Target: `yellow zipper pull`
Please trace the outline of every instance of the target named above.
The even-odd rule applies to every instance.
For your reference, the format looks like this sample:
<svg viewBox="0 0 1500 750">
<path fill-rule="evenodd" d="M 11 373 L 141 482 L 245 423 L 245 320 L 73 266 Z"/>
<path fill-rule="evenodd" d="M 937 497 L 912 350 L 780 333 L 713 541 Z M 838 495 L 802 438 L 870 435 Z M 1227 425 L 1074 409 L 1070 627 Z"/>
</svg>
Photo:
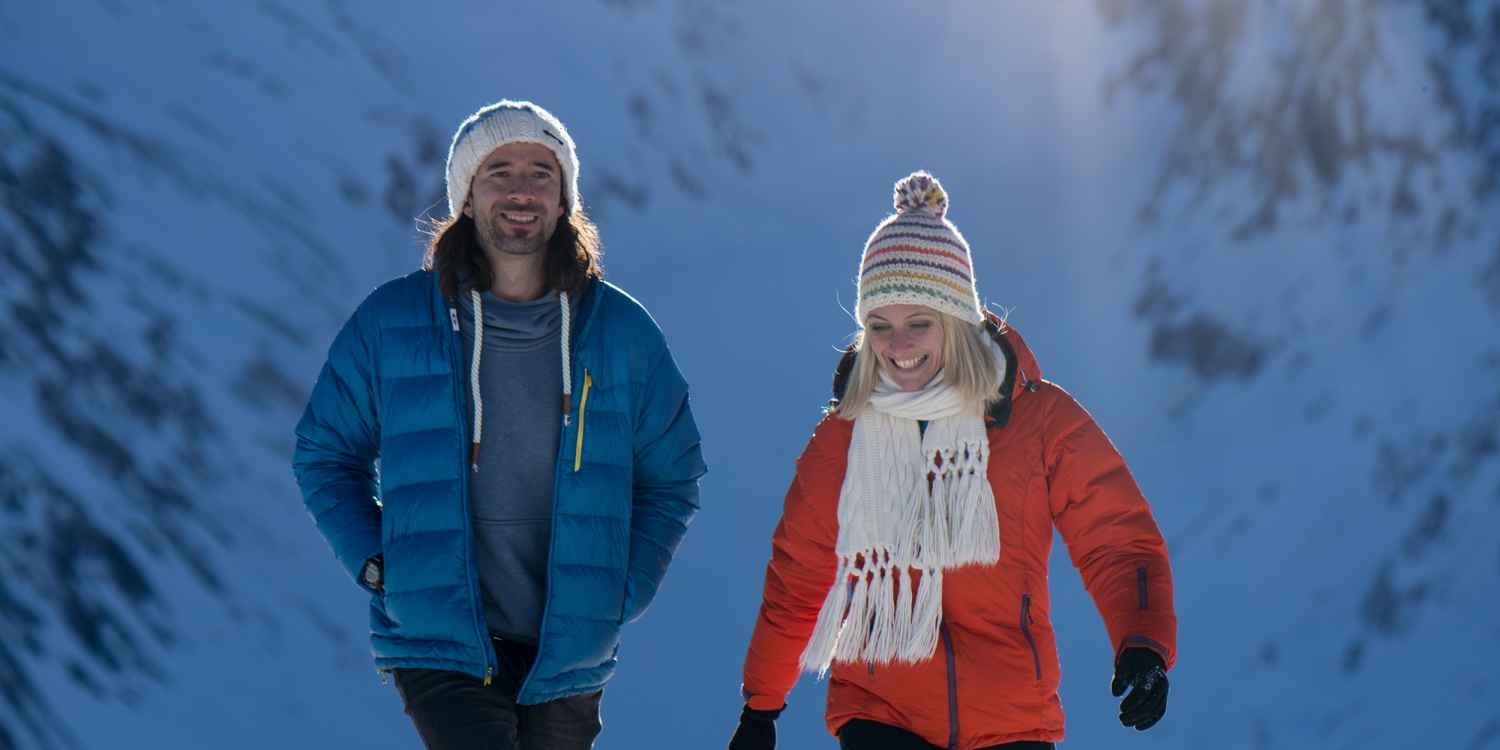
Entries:
<svg viewBox="0 0 1500 750">
<path fill-rule="evenodd" d="M 494 671 L 494 667 L 487 667 L 487 668 L 483 682 L 483 686 L 487 687 L 491 685 Z"/>
<path fill-rule="evenodd" d="M 576 474 L 581 468 L 581 463 L 584 441 L 585 422 L 587 401 L 592 382 L 590 371 L 585 368 L 583 384 L 578 413 L 579 421 L 577 431 L 575 449 L 575 457 L 573 469 Z"/>
</svg>

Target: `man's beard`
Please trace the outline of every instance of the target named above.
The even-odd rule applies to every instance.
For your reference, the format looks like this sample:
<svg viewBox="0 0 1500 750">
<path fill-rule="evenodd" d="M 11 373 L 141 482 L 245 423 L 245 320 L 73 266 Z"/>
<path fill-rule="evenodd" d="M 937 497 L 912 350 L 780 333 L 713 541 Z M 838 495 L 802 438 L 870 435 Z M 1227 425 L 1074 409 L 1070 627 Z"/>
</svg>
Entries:
<svg viewBox="0 0 1500 750">
<path fill-rule="evenodd" d="M 479 243 L 485 250 L 503 255 L 521 256 L 542 254 L 546 251 L 549 239 L 542 231 L 528 237 L 515 237 L 507 235 L 500 227 L 495 219 L 481 214 L 477 214 L 476 225 Z"/>
</svg>

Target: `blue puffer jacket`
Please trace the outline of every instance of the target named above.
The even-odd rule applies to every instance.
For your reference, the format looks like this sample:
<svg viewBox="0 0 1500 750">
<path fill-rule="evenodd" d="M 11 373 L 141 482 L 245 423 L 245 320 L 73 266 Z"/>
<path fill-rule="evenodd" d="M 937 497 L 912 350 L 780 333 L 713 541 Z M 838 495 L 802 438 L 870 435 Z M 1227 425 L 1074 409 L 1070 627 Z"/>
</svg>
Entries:
<svg viewBox="0 0 1500 750">
<path fill-rule="evenodd" d="M 360 306 L 335 339 L 298 428 L 293 466 L 307 508 L 338 559 L 356 580 L 365 559 L 384 554 L 384 594 L 371 593 L 371 635 L 377 670 L 412 667 L 458 670 L 486 679 L 497 662 L 485 625 L 474 559 L 468 491 L 470 416 L 467 357 L 433 272 L 417 272 L 380 286 Z M 621 625 L 638 617 L 650 603 L 698 505 L 698 478 L 705 472 L 699 434 L 688 405 L 688 389 L 654 321 L 634 298 L 599 280 L 583 293 L 572 329 L 573 412 L 559 445 L 547 594 L 536 663 L 520 691 L 519 702 L 533 704 L 601 689 L 614 672 Z"/>
</svg>

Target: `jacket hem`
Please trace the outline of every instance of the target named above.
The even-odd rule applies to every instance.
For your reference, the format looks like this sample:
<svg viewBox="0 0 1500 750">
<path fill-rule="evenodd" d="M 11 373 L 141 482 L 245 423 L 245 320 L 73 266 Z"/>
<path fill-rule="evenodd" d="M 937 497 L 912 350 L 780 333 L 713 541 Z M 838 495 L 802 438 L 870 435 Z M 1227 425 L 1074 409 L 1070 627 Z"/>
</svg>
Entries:
<svg viewBox="0 0 1500 750">
<path fill-rule="evenodd" d="M 484 667 L 468 662 L 458 660 L 428 657 L 381 657 L 377 656 L 374 661 L 377 671 L 385 671 L 395 669 L 430 669 L 460 672 L 479 679 L 483 679 L 485 671 Z"/>
<path fill-rule="evenodd" d="M 1065 739 L 1063 730 L 1054 730 L 1038 729 L 1005 734 L 991 734 L 960 738 L 954 747 L 958 750 L 979 750 L 996 745 L 1014 742 L 1033 741 L 1060 743 Z M 842 714 L 836 719 L 828 719 L 827 726 L 831 735 L 836 736 L 843 726 L 853 720 L 863 720 L 896 726 L 889 718 L 865 713 Z M 909 727 L 898 727 L 917 734 L 929 743 L 941 747 L 947 747 L 942 743 L 934 743 L 933 738 L 922 735 Z"/>
</svg>

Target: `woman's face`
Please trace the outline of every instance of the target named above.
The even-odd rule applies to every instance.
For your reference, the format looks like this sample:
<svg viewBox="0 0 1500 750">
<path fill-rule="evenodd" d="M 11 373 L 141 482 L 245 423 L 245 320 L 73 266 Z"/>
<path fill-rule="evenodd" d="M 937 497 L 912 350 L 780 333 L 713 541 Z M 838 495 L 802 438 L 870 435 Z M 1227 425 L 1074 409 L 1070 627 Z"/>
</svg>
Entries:
<svg viewBox="0 0 1500 750">
<path fill-rule="evenodd" d="M 885 373 L 904 391 L 916 391 L 927 385 L 942 367 L 943 325 L 941 315 L 929 307 L 910 304 L 892 304 L 871 310 L 865 321 L 865 334 L 870 352 L 877 357 L 878 371 Z"/>
</svg>

